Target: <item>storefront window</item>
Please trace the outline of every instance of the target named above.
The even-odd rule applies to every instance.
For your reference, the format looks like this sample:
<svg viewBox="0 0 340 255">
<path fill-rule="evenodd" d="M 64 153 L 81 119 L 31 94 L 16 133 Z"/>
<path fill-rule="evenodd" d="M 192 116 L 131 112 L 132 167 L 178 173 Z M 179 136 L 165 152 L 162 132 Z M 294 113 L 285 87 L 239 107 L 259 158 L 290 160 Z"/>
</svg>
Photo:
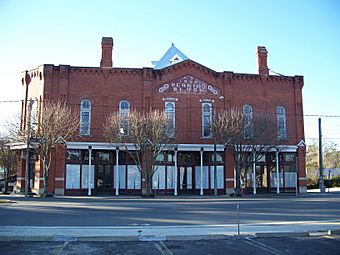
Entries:
<svg viewBox="0 0 340 255">
<path fill-rule="evenodd" d="M 175 167 L 173 166 L 167 166 L 167 189 L 174 189 L 174 175 Z"/>
<path fill-rule="evenodd" d="M 82 189 L 84 189 L 88 188 L 88 172 L 89 166 L 87 165 L 83 165 L 82 168 Z M 93 188 L 94 188 L 94 165 L 91 165 L 90 180 L 90 187 Z"/>
<path fill-rule="evenodd" d="M 223 188 L 224 172 L 224 167 L 222 166 L 217 166 L 217 187 L 218 189 Z M 212 165 L 210 168 L 210 186 L 213 190 L 214 186 L 214 168 Z"/>
<path fill-rule="evenodd" d="M 80 187 L 80 165 L 75 165 L 67 164 L 66 167 L 66 189 L 79 189 Z"/>
<path fill-rule="evenodd" d="M 155 172 L 153 176 L 153 189 L 165 189 L 165 166 L 156 166 L 157 170 Z"/>
<path fill-rule="evenodd" d="M 209 167 L 207 166 L 203 166 L 203 189 L 208 189 L 209 187 Z M 201 168 L 200 166 L 196 166 L 195 169 L 195 187 L 196 189 L 200 189 L 201 187 Z"/>
<path fill-rule="evenodd" d="M 296 187 L 296 170 L 294 166 L 284 166 L 284 172 L 285 188 L 292 188 Z"/>
<path fill-rule="evenodd" d="M 136 165 L 128 165 L 128 187 L 126 188 L 131 189 L 141 189 L 141 174 Z"/>
</svg>

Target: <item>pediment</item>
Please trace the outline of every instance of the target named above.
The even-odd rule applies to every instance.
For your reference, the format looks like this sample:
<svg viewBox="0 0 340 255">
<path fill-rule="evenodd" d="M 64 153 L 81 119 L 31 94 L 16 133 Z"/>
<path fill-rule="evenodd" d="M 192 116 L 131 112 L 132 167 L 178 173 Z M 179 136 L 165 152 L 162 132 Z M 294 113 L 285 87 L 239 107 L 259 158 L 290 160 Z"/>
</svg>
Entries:
<svg viewBox="0 0 340 255">
<path fill-rule="evenodd" d="M 162 84 L 157 87 L 157 93 L 163 94 L 167 93 L 186 94 L 207 94 L 220 95 L 221 91 L 220 89 L 213 85 L 203 81 L 189 74 L 184 76 L 167 82 Z"/>
</svg>

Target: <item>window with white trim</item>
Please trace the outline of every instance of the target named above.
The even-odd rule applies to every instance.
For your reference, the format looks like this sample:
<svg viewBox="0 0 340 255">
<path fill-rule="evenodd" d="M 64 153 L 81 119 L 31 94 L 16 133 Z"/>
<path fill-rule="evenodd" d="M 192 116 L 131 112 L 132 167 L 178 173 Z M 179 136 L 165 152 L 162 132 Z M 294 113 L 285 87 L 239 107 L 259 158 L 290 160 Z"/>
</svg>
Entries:
<svg viewBox="0 0 340 255">
<path fill-rule="evenodd" d="M 166 132 L 169 137 L 174 138 L 175 136 L 175 127 L 176 129 L 175 122 L 175 102 L 165 102 L 165 106 L 166 124 Z"/>
<path fill-rule="evenodd" d="M 277 125 L 278 139 L 283 140 L 283 139 L 287 139 L 287 135 L 286 120 L 286 112 L 284 107 L 282 106 L 278 106 L 276 109 L 277 121 Z"/>
<path fill-rule="evenodd" d="M 202 138 L 211 138 L 212 136 L 212 104 L 207 102 L 203 102 L 202 105 Z"/>
<path fill-rule="evenodd" d="M 87 136 L 85 135 L 90 135 L 91 117 L 91 110 L 92 106 L 91 101 L 87 99 L 83 99 L 81 102 L 80 107 L 80 135 Z"/>
<path fill-rule="evenodd" d="M 123 135 L 127 135 L 128 133 L 128 118 L 130 111 L 130 103 L 126 100 L 121 100 L 119 103 L 119 107 L 120 125 L 120 133 Z"/>
<path fill-rule="evenodd" d="M 244 139 L 248 139 L 253 138 L 253 109 L 251 105 L 247 104 L 246 103 L 243 107 L 244 123 Z"/>
</svg>

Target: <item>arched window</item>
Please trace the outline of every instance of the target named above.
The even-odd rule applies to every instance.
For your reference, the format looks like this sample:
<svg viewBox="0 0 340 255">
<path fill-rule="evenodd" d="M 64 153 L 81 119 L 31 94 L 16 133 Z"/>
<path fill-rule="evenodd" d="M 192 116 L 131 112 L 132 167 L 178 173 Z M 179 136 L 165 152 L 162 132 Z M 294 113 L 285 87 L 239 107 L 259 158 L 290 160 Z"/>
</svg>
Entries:
<svg viewBox="0 0 340 255">
<path fill-rule="evenodd" d="M 244 139 L 248 139 L 253 138 L 253 110 L 251 105 L 247 104 L 246 103 L 243 107 L 244 123 Z"/>
<path fill-rule="evenodd" d="M 286 112 L 284 107 L 282 106 L 278 106 L 276 110 L 277 120 L 277 125 L 278 139 L 287 139 L 286 121 Z"/>
<path fill-rule="evenodd" d="M 211 138 L 212 136 L 212 105 L 211 103 L 203 102 L 202 105 L 202 137 L 205 138 Z"/>
<path fill-rule="evenodd" d="M 81 102 L 80 107 L 80 135 L 90 135 L 91 117 L 91 110 L 92 104 L 91 106 L 91 101 L 87 99 L 83 99 Z"/>
<path fill-rule="evenodd" d="M 128 118 L 130 111 L 130 103 L 126 100 L 122 100 L 119 102 L 119 106 L 120 124 L 120 133 L 123 135 L 127 135 L 128 133 Z"/>
<path fill-rule="evenodd" d="M 165 102 L 165 110 L 167 129 L 167 135 L 170 137 L 175 137 L 175 127 L 176 129 L 175 122 L 175 102 Z"/>
</svg>

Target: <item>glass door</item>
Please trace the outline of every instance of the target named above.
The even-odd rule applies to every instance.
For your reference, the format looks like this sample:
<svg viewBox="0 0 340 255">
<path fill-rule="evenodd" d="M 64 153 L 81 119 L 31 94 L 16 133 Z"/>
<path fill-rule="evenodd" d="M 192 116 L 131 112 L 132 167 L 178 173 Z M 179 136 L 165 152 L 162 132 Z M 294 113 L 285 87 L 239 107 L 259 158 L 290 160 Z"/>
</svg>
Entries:
<svg viewBox="0 0 340 255">
<path fill-rule="evenodd" d="M 112 170 L 110 166 L 111 165 L 97 165 L 96 168 L 96 193 L 109 193 L 113 192 L 113 181 Z"/>
<path fill-rule="evenodd" d="M 180 193 L 183 194 L 192 194 L 193 190 L 193 181 L 192 183 L 193 178 L 192 171 L 192 167 L 180 167 L 179 182 Z"/>
</svg>

